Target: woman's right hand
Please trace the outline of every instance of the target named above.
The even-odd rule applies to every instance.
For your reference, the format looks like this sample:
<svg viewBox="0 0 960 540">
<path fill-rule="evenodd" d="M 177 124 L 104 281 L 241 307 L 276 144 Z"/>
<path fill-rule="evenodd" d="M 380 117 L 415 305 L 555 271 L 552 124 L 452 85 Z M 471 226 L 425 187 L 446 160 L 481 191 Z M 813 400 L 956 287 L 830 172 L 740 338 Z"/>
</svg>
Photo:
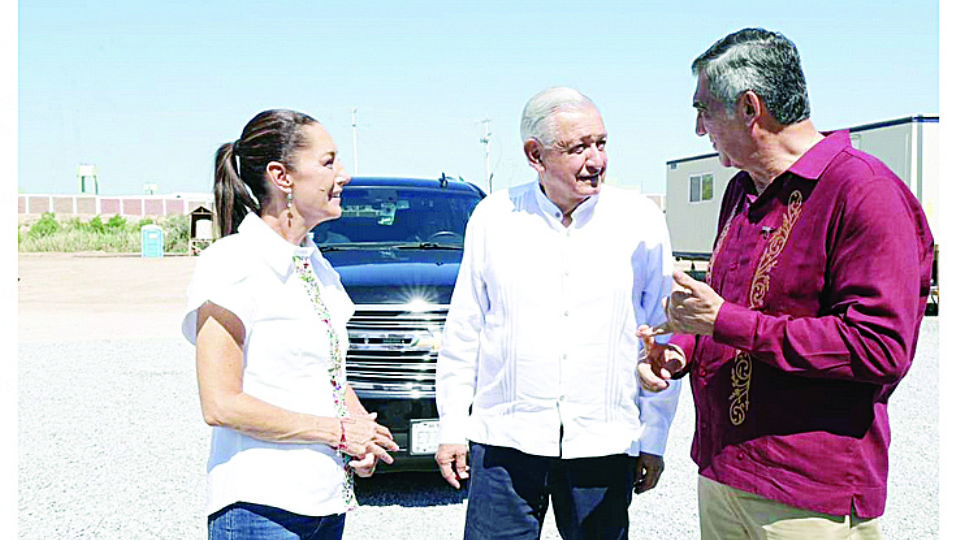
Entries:
<svg viewBox="0 0 960 540">
<path fill-rule="evenodd" d="M 344 452 L 353 457 L 361 458 L 371 453 L 379 460 L 390 464 L 395 460 L 387 451 L 399 451 L 399 446 L 395 443 L 389 429 L 375 422 L 377 413 L 371 413 L 367 415 L 346 417 L 341 420 L 346 441 Z"/>
</svg>

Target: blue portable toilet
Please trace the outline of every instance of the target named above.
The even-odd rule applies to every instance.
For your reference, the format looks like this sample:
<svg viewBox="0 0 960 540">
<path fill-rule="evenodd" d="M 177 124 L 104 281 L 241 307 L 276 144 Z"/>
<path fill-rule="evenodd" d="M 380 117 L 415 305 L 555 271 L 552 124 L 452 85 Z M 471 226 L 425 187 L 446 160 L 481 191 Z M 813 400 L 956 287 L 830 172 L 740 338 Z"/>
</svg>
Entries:
<svg viewBox="0 0 960 540">
<path fill-rule="evenodd" d="M 157 225 L 151 224 L 141 227 L 141 257 L 163 257 L 164 251 L 164 233 L 162 228 Z"/>
</svg>

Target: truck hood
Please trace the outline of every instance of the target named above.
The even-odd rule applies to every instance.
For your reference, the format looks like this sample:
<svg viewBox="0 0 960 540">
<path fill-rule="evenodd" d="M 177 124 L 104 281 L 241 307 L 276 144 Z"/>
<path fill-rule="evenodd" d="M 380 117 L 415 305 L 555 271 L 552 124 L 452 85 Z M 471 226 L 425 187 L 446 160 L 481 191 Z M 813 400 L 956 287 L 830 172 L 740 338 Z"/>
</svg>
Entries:
<svg viewBox="0 0 960 540">
<path fill-rule="evenodd" d="M 463 252 L 459 250 L 425 250 L 384 248 L 332 251 L 323 254 L 340 275 L 341 281 L 354 304 L 404 304 L 414 301 L 423 301 L 433 304 L 449 304 Z"/>
</svg>

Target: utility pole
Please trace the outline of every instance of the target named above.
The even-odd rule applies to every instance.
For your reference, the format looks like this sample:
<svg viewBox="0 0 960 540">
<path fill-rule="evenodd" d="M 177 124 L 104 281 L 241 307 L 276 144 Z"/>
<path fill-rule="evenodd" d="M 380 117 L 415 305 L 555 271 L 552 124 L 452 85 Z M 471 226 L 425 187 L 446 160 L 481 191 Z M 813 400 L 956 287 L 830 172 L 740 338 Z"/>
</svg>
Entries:
<svg viewBox="0 0 960 540">
<path fill-rule="evenodd" d="M 492 175 L 490 170 L 489 153 L 490 155 L 489 149 L 491 140 L 490 135 L 489 125 L 491 121 L 489 118 L 484 118 L 482 121 L 484 128 L 484 134 L 480 141 L 484 146 L 485 171 L 485 175 L 488 182 L 489 189 L 488 193 L 493 192 L 492 181 Z"/>
<path fill-rule="evenodd" d="M 353 149 L 354 165 L 353 176 L 359 176 L 358 160 L 357 137 L 357 124 L 356 119 L 357 107 L 352 108 L 352 127 Z"/>
</svg>

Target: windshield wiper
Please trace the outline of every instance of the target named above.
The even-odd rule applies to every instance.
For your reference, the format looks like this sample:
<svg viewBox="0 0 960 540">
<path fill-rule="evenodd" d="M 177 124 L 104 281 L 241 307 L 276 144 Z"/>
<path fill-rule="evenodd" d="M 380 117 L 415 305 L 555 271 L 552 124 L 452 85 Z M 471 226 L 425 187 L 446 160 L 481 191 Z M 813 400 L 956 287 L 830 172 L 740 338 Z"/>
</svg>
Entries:
<svg viewBox="0 0 960 540">
<path fill-rule="evenodd" d="M 430 241 L 413 242 L 381 241 L 379 242 L 353 242 L 322 244 L 317 247 L 322 252 L 356 250 L 402 249 L 433 250 L 463 250 L 463 244 L 428 242 Z"/>
<path fill-rule="evenodd" d="M 412 242 L 398 243 L 393 246 L 397 249 L 409 249 L 432 250 L 463 250 L 463 244 L 441 243 L 424 241 L 422 242 Z"/>
<path fill-rule="evenodd" d="M 393 247 L 396 242 L 337 242 L 333 243 L 319 244 L 318 248 L 320 252 L 354 250 L 373 250 Z"/>
</svg>

